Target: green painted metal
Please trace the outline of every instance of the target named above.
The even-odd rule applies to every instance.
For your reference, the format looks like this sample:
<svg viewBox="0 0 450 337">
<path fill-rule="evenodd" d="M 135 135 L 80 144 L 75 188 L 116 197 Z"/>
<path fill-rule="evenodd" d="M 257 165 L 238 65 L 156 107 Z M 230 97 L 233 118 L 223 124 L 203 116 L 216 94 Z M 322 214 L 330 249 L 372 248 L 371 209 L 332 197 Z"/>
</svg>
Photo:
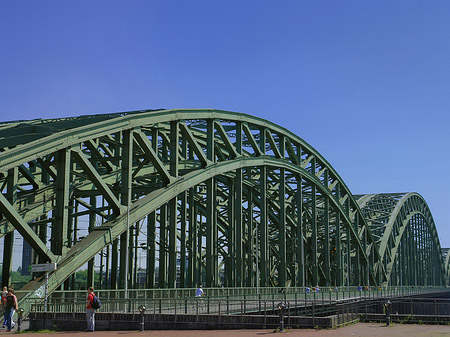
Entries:
<svg viewBox="0 0 450 337">
<path fill-rule="evenodd" d="M 363 196 L 357 196 L 363 214 L 377 237 L 379 253 L 388 273 L 386 282 L 393 285 L 436 285 L 448 284 L 448 264 L 442 261 L 442 251 L 434 221 L 425 200 L 417 193 L 380 194 Z M 400 260 L 401 265 L 395 268 Z M 433 279 L 428 278 L 432 275 Z"/>
<path fill-rule="evenodd" d="M 0 236 L 11 235 L 16 230 L 28 240 L 41 259 L 58 262 L 58 269 L 49 276 L 49 290 L 53 291 L 88 261 L 91 271 L 96 254 L 107 252 L 100 268 L 106 271 L 103 288 L 132 288 L 138 286 L 138 256 L 144 256 L 146 269 L 145 284 L 147 288 L 172 288 L 195 287 L 199 282 L 209 287 L 236 287 L 337 286 L 361 284 L 382 285 L 446 285 L 449 277 L 448 256 L 443 258 L 435 226 L 425 201 L 416 193 L 384 195 L 353 196 L 333 167 L 309 144 L 286 129 L 262 119 L 243 114 L 216 110 L 160 110 L 89 116 L 65 119 L 25 121 L 21 127 L 29 136 L 22 143 L 14 131 L 21 123 L 1 123 L 3 151 L 0 155 L 0 212 Z M 42 296 L 43 280 L 38 278 L 27 284 L 28 296 Z M 78 233 L 85 218 L 91 225 L 80 241 Z M 7 183 L 11 170 L 17 172 L 17 185 L 12 187 Z M 51 245 L 46 242 L 46 226 L 53 226 Z M 18 202 L 12 202 L 7 193 L 16 193 Z M 64 288 L 73 287 L 73 282 L 65 282 Z M 10 262 L 11 256 L 4 253 L 4 258 Z"/>
</svg>

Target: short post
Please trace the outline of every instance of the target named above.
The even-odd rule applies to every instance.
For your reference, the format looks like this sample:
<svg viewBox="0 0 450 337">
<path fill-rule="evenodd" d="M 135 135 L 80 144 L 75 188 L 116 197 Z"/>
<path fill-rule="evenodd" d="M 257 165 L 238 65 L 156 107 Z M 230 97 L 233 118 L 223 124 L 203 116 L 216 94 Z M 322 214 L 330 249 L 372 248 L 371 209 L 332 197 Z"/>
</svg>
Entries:
<svg viewBox="0 0 450 337">
<path fill-rule="evenodd" d="M 388 299 L 388 301 L 384 303 L 385 314 L 386 326 L 390 326 L 390 307 L 391 303 Z"/>
<path fill-rule="evenodd" d="M 18 315 L 18 330 L 16 331 L 21 331 L 21 324 L 24 311 L 24 309 L 23 308 L 19 308 L 17 311 Z"/>
<path fill-rule="evenodd" d="M 286 305 L 282 302 L 281 302 L 277 305 L 278 311 L 279 309 L 280 323 L 280 331 L 278 332 L 285 332 L 284 327 L 284 314 L 286 309 Z"/>
<path fill-rule="evenodd" d="M 144 332 L 144 327 L 145 317 L 144 317 L 145 315 L 146 307 L 145 305 L 141 305 L 139 308 L 140 316 L 141 320 L 140 325 L 140 332 Z"/>
</svg>

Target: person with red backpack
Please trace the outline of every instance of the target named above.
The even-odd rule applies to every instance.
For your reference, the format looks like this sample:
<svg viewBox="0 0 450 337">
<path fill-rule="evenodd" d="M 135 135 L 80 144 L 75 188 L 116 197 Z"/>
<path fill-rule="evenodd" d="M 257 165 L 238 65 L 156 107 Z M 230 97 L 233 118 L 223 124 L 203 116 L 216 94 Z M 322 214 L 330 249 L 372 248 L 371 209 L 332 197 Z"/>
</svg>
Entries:
<svg viewBox="0 0 450 337">
<path fill-rule="evenodd" d="M 9 332 L 13 328 L 12 319 L 14 312 L 14 311 L 18 309 L 17 297 L 14 294 L 14 290 L 11 288 L 8 289 L 8 294 L 6 298 L 5 313 L 7 320 L 6 324 L 7 330 L 5 331 Z"/>
<path fill-rule="evenodd" d="M 94 331 L 95 325 L 95 309 L 93 306 L 94 301 L 96 296 L 95 296 L 93 287 L 89 287 L 88 290 L 88 294 L 86 308 L 86 313 L 87 327 L 86 332 L 90 332 Z"/>
</svg>

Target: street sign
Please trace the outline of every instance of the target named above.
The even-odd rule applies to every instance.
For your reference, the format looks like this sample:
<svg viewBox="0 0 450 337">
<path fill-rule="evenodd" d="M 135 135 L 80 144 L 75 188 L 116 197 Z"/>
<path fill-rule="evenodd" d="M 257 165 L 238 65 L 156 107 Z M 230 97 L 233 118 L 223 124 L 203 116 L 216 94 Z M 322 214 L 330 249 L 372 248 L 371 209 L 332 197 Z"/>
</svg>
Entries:
<svg viewBox="0 0 450 337">
<path fill-rule="evenodd" d="M 46 272 L 55 271 L 56 269 L 56 263 L 48 263 L 44 264 L 39 264 L 31 265 L 31 272 Z"/>
</svg>

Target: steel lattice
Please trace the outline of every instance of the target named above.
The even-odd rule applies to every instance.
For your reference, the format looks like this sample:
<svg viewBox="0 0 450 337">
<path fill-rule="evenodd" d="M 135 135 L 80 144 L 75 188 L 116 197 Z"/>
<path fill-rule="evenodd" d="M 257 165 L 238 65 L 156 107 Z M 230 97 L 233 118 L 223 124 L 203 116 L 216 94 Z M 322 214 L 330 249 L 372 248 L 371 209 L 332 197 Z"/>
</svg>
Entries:
<svg viewBox="0 0 450 337">
<path fill-rule="evenodd" d="M 11 266 L 13 234 L 17 230 L 34 249 L 34 262 L 56 262 L 59 268 L 49 276 L 49 290 L 53 291 L 64 283 L 64 289 L 71 289 L 70 276 L 87 262 L 91 284 L 94 272 L 93 258 L 101 251 L 107 258 L 105 269 L 108 287 L 115 289 L 136 285 L 138 237 L 145 236 L 146 277 L 145 284 L 148 288 L 192 287 L 201 282 L 210 287 L 338 285 L 362 284 L 381 285 L 448 285 L 448 250 L 442 250 L 431 214 L 424 200 L 417 193 L 353 196 L 332 166 L 309 144 L 286 129 L 264 120 L 244 114 L 213 110 L 147 110 L 125 113 L 60 119 L 13 122 L 0 124 L 0 212 L 0 235 L 4 237 L 3 284 L 8 281 Z M 32 296 L 42 291 L 42 279 L 36 278 L 26 286 Z M 78 233 L 81 221 L 89 222 L 89 231 L 82 239 Z"/>
</svg>

